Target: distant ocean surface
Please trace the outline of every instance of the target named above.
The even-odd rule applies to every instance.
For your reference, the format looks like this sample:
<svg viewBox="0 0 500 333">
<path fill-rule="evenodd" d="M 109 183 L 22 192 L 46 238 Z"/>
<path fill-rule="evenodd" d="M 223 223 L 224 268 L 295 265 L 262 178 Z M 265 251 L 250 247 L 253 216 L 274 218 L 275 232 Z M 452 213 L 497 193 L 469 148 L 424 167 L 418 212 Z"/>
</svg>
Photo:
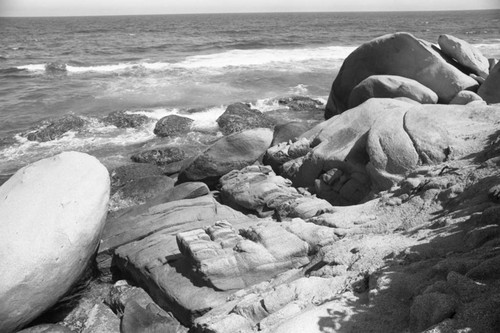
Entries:
<svg viewBox="0 0 500 333">
<path fill-rule="evenodd" d="M 217 132 L 215 120 L 231 102 L 248 101 L 263 112 L 278 108 L 276 98 L 294 95 L 308 96 L 326 100 L 332 83 L 344 59 L 359 45 L 381 35 L 401 31 L 409 32 L 418 37 L 435 43 L 440 34 L 451 34 L 477 46 L 486 57 L 500 58 L 500 10 L 490 11 L 434 12 L 230 14 L 44 18 L 0 18 L 0 174 L 10 173 L 30 162 L 66 150 L 84 151 L 95 155 L 109 165 L 128 161 L 131 152 L 167 142 L 159 142 L 152 133 L 155 120 L 169 114 L 183 114 L 194 119 L 196 127 L 210 131 Z M 79 133 L 70 132 L 55 141 L 41 143 L 28 141 L 20 134 L 48 119 L 55 119 L 70 113 L 86 117 L 91 125 Z M 152 122 L 140 129 L 121 129 L 103 124 L 97 119 L 118 110 L 147 115 Z M 60 71 L 47 64 L 66 64 L 66 70 Z"/>
</svg>

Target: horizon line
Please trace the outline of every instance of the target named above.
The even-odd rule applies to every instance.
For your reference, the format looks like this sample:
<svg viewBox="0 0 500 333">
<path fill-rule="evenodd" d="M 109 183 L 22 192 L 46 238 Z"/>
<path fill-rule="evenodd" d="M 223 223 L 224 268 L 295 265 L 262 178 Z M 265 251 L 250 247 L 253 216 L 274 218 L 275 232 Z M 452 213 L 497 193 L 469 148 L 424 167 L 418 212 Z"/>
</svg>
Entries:
<svg viewBox="0 0 500 333">
<path fill-rule="evenodd" d="M 296 14 L 305 13 L 326 13 L 324 14 L 333 13 L 396 13 L 441 12 L 485 11 L 491 11 L 500 10 L 500 6 L 499 8 L 479 9 L 458 9 L 416 10 L 372 10 L 368 11 L 358 10 L 322 11 L 267 11 L 269 12 L 261 11 L 239 12 L 201 12 L 197 13 L 193 12 L 171 13 L 151 13 L 129 14 L 94 14 L 72 15 L 42 15 L 20 16 L 4 16 L 0 14 L 0 18 L 55 18 L 88 17 L 108 17 L 131 16 L 161 16 L 184 15 L 213 15 L 236 14 L 289 14 L 298 13 Z"/>
</svg>

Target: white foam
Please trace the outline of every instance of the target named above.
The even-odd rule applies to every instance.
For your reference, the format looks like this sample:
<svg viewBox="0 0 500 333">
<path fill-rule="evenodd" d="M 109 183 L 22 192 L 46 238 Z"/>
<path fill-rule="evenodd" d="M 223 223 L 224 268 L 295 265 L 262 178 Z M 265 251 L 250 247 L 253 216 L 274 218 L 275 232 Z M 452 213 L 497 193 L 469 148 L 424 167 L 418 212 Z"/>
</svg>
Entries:
<svg viewBox="0 0 500 333">
<path fill-rule="evenodd" d="M 46 65 L 47 64 L 29 64 L 27 65 L 19 66 L 16 68 L 30 71 L 45 71 Z"/>
</svg>

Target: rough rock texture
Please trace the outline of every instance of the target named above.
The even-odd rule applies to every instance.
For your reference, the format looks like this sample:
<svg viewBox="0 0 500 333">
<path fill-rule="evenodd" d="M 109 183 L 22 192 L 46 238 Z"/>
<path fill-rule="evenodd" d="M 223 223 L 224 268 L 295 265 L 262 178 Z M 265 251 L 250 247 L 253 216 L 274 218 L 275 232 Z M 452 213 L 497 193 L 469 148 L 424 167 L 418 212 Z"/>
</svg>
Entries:
<svg viewBox="0 0 500 333">
<path fill-rule="evenodd" d="M 91 310 L 83 328 L 82 333 L 91 333 L 95 332 L 112 333 L 120 333 L 120 321 L 118 317 L 113 313 L 109 307 L 103 304 L 96 304 Z"/>
<path fill-rule="evenodd" d="M 182 328 L 175 318 L 173 318 L 166 313 L 154 303 L 150 303 L 147 307 L 143 307 L 133 300 L 126 305 L 122 321 L 121 328 L 121 333 L 161 333 L 165 332 L 170 333 L 187 332 L 187 329 Z"/>
<path fill-rule="evenodd" d="M 498 88 L 500 85 L 500 61 L 492 68 L 489 74 L 484 83 L 480 86 L 477 94 L 489 104 L 500 103 L 500 93 Z"/>
<path fill-rule="evenodd" d="M 274 121 L 258 110 L 252 108 L 246 104 L 242 103 L 236 103 L 228 106 L 225 112 L 216 120 L 222 133 L 228 135 L 250 129 L 259 128 L 274 128 Z"/>
<path fill-rule="evenodd" d="M 172 311 L 183 324 L 187 325 L 196 317 L 217 305 L 224 303 L 229 293 L 215 291 L 198 278 L 190 276 L 191 268 L 190 261 L 180 255 L 176 241 L 176 233 L 203 227 L 224 219 L 238 227 L 256 223 L 238 212 L 217 203 L 210 195 L 198 198 L 182 200 L 152 207 L 138 216 L 132 213 L 108 224 L 105 238 L 100 249 L 101 255 L 107 253 L 114 252 L 117 265 L 147 290 L 155 302 L 163 308 Z"/>
<path fill-rule="evenodd" d="M 260 158 L 266 151 L 269 147 L 272 141 L 272 130 L 265 128 L 258 128 L 236 133 L 222 138 L 212 145 L 201 154 L 193 158 L 192 162 L 180 173 L 179 180 L 184 181 L 203 181 L 211 184 L 215 182 L 222 176 L 232 170 L 238 170 L 252 164 Z"/>
<path fill-rule="evenodd" d="M 180 161 L 186 158 L 186 153 L 181 149 L 177 147 L 163 147 L 140 152 L 131 156 L 131 160 L 135 162 L 142 163 L 148 163 L 157 165 L 161 166 Z"/>
<path fill-rule="evenodd" d="M 309 97 L 301 96 L 290 96 L 292 97 L 280 98 L 278 101 L 279 104 L 285 106 L 291 110 L 297 111 L 304 110 L 317 110 L 323 108 L 323 103 L 317 100 L 313 99 Z"/>
<path fill-rule="evenodd" d="M 372 75 L 362 81 L 352 89 L 349 97 L 348 106 L 349 109 L 359 105 L 371 98 L 394 98 L 401 97 L 408 98 L 423 104 L 435 104 L 438 100 L 437 94 L 433 91 L 415 80 L 406 78 L 401 76 L 389 75 Z"/>
<path fill-rule="evenodd" d="M 116 111 L 111 113 L 101 120 L 106 124 L 113 125 L 119 128 L 136 128 L 140 127 L 149 122 L 149 118 L 146 115 L 128 113 L 128 112 L 124 110 L 119 110 L 121 111 Z"/>
<path fill-rule="evenodd" d="M 145 177 L 156 176 L 161 176 L 163 173 L 162 169 L 156 166 L 148 164 L 128 164 L 115 168 L 110 171 L 111 183 L 111 194 L 115 193 L 119 188 L 127 184 L 138 180 Z"/>
<path fill-rule="evenodd" d="M 128 207 L 145 203 L 147 200 L 157 196 L 173 188 L 175 183 L 175 180 L 169 177 L 161 175 L 154 175 L 145 177 L 129 182 L 120 188 L 112 195 L 110 203 L 110 209 L 112 211 Z"/>
<path fill-rule="evenodd" d="M 241 289 L 270 278 L 286 270 L 302 266 L 310 262 L 307 256 L 309 249 L 308 244 L 293 234 L 273 223 L 258 225 L 242 230 L 238 233 L 229 222 L 223 221 L 205 229 L 197 229 L 177 234 L 177 241 L 180 251 L 193 262 L 197 273 L 206 281 L 217 290 L 226 290 Z"/>
<path fill-rule="evenodd" d="M 26 138 L 31 141 L 35 141 L 44 142 L 54 140 L 61 137 L 62 135 L 71 130 L 77 130 L 83 127 L 87 122 L 82 118 L 71 114 L 50 122 L 46 123 L 43 127 L 32 132 L 26 134 Z"/>
<path fill-rule="evenodd" d="M 18 333 L 72 333 L 72 331 L 68 328 L 64 326 L 57 324 L 44 324 L 35 326 L 19 331 Z"/>
<path fill-rule="evenodd" d="M 169 115 L 160 119 L 156 124 L 154 130 L 154 134 L 160 137 L 177 136 L 184 134 L 190 131 L 191 126 L 194 121 L 193 119 L 176 115 Z"/>
<path fill-rule="evenodd" d="M 450 104 L 465 105 L 472 102 L 477 101 L 483 101 L 483 104 L 484 103 L 483 99 L 477 94 L 471 91 L 470 91 L 465 90 L 460 92 L 448 103 Z"/>
<path fill-rule="evenodd" d="M 10 332 L 23 326 L 52 305 L 67 292 L 80 276 L 97 247 L 106 216 L 110 188 L 108 171 L 94 158 L 84 153 L 67 152 L 39 161 L 21 169 L 0 188 L 0 215 L 2 219 L 0 226 L 0 265 L 2 272 L 0 279 L 0 332 Z"/>
<path fill-rule="evenodd" d="M 312 152 L 283 164 L 283 175 L 292 180 L 295 186 L 314 187 L 317 195 L 328 200 L 332 203 L 341 205 L 357 203 L 373 191 L 388 189 L 399 181 L 409 172 L 421 164 L 432 164 L 442 162 L 454 157 L 463 156 L 496 131 L 494 124 L 498 116 L 495 108 L 482 105 L 460 106 L 430 105 L 416 105 L 389 99 L 372 99 L 359 106 L 318 125 L 309 131 L 303 134 L 302 138 L 311 141 Z M 469 136 L 474 136 L 476 140 L 469 140 Z"/>
<path fill-rule="evenodd" d="M 489 71 L 489 61 L 479 50 L 465 41 L 450 35 L 443 34 L 439 36 L 438 43 L 443 53 L 456 60 L 461 65 L 471 70 L 475 74 L 480 76 L 483 78 L 487 78 Z"/>
<path fill-rule="evenodd" d="M 445 61 L 438 52 L 433 49 L 429 44 L 407 33 L 397 33 L 380 37 L 362 45 L 349 55 L 345 60 L 338 74 L 333 83 L 325 111 L 325 118 L 327 119 L 344 111 L 348 108 L 348 99 L 353 88 L 366 78 L 372 75 L 396 75 L 415 80 L 434 91 L 438 95 L 440 103 L 448 103 L 460 90 L 471 89 L 476 89 L 478 85 L 476 81 Z"/>
<path fill-rule="evenodd" d="M 275 213 L 279 220 L 288 217 L 295 217 L 308 218 L 331 211 L 333 208 L 328 202 L 310 195 L 306 195 L 299 193 L 296 189 L 291 186 L 291 181 L 280 176 L 276 176 L 270 167 L 256 165 L 247 167 L 239 171 L 235 170 L 227 174 L 220 179 L 221 190 L 220 189 L 223 202 L 229 205 L 250 210 L 256 212 L 261 216 L 268 216 Z"/>
</svg>

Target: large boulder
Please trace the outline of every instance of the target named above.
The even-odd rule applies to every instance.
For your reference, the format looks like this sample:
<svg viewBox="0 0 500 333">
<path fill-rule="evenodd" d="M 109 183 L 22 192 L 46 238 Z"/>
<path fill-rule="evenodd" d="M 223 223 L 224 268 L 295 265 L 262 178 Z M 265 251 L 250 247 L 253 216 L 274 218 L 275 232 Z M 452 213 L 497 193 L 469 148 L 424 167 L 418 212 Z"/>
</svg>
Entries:
<svg viewBox="0 0 500 333">
<path fill-rule="evenodd" d="M 482 140 L 488 140 L 488 136 L 495 133 L 495 123 L 499 117 L 498 107 L 489 107 L 483 104 L 457 105 L 418 105 L 391 99 L 371 99 L 357 107 L 349 110 L 318 125 L 302 135 L 300 139 L 310 143 L 310 151 L 304 150 L 305 155 L 286 162 L 282 167 L 283 171 L 282 175 L 292 180 L 295 186 L 313 188 L 318 197 L 324 198 L 335 205 L 352 204 L 358 203 L 372 191 L 386 190 L 402 180 L 404 176 L 419 165 L 440 163 L 449 159 L 463 156 L 482 149 L 479 145 Z M 293 144 L 280 149 L 283 161 Z M 478 140 L 467 140 L 472 136 Z"/>
<path fill-rule="evenodd" d="M 478 95 L 482 98 L 489 104 L 500 103 L 500 62 L 498 62 L 491 70 L 488 77 L 485 81 L 480 87 L 478 91 Z"/>
<path fill-rule="evenodd" d="M 44 142 L 54 140 L 59 138 L 67 132 L 73 130 L 77 130 L 83 127 L 87 123 L 84 119 L 80 117 L 75 115 L 70 114 L 63 117 L 50 122 L 46 123 L 40 128 L 27 134 L 26 137 L 28 140 L 33 141 Z"/>
<path fill-rule="evenodd" d="M 358 106 L 370 98 L 390 98 L 405 97 L 423 104 L 434 104 L 438 102 L 438 97 L 435 92 L 415 80 L 399 76 L 391 75 L 372 75 L 364 80 L 354 87 L 350 94 L 348 107 L 351 108 Z"/>
<path fill-rule="evenodd" d="M 249 129 L 258 128 L 274 128 L 274 121 L 258 110 L 252 108 L 246 104 L 242 103 L 235 103 L 228 106 L 225 112 L 216 120 L 222 133 L 227 135 Z"/>
<path fill-rule="evenodd" d="M 273 133 L 271 129 L 265 128 L 257 128 L 233 134 L 222 138 L 212 145 L 202 153 L 195 157 L 179 175 L 179 180 L 184 181 L 200 181 L 207 182 L 211 184 L 217 181 L 222 176 L 233 170 L 239 170 L 257 161 L 266 151 L 269 147 L 272 141 Z"/>
<path fill-rule="evenodd" d="M 466 89 L 476 89 L 478 85 L 477 81 L 468 76 L 449 63 L 428 43 L 418 39 L 408 33 L 397 33 L 382 36 L 360 46 L 346 58 L 338 74 L 333 83 L 325 111 L 325 118 L 329 118 L 344 111 L 348 108 L 348 100 L 352 89 L 362 81 L 372 75 L 397 75 L 415 80 L 434 91 L 438 95 L 440 103 L 447 103 L 460 91 Z"/>
<path fill-rule="evenodd" d="M 97 247 L 106 216 L 110 189 L 109 173 L 97 159 L 86 154 L 74 152 L 67 152 L 37 162 L 21 169 L 0 188 L 0 271 L 0 332 L 10 332 L 22 327 L 58 301 L 79 278 Z"/>
<path fill-rule="evenodd" d="M 489 61 L 479 50 L 465 41 L 450 35 L 443 34 L 439 36 L 438 43 L 444 54 L 454 59 L 460 64 L 483 78 L 487 78 L 489 71 Z"/>
<path fill-rule="evenodd" d="M 186 133 L 190 131 L 191 126 L 194 121 L 193 119 L 176 115 L 169 115 L 160 119 L 156 124 L 154 130 L 154 134 L 160 137 L 178 136 Z"/>
</svg>

